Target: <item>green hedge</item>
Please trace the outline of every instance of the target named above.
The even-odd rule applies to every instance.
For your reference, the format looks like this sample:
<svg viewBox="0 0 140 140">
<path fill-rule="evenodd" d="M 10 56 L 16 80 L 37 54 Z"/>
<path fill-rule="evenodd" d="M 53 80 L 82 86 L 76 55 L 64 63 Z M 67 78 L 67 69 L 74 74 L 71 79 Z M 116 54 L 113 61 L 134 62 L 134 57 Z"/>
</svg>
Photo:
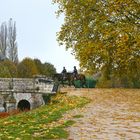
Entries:
<svg viewBox="0 0 140 140">
<path fill-rule="evenodd" d="M 88 77 L 86 77 L 86 83 L 85 88 L 95 88 L 96 82 L 97 81 L 92 78 Z M 80 81 L 81 80 L 76 80 L 74 83 L 76 88 L 82 88 Z"/>
</svg>

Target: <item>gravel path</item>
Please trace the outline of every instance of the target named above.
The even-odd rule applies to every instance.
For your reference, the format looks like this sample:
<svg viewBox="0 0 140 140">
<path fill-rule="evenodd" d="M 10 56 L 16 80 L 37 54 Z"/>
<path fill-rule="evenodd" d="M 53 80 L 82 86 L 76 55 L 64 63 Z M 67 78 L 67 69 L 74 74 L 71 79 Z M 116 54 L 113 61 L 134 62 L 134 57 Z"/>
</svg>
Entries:
<svg viewBox="0 0 140 140">
<path fill-rule="evenodd" d="M 71 95 L 84 96 L 89 98 L 91 99 L 91 103 L 82 108 L 73 110 L 65 114 L 61 121 L 64 120 L 72 120 L 76 121 L 76 123 L 70 127 L 67 128 L 67 130 L 70 134 L 68 140 L 140 140 L 140 90 L 128 89 L 87 89 L 81 90 L 83 89 L 79 89 L 77 90 L 69 90 L 67 91 L 71 91 L 66 94 Z M 76 118 L 73 116 L 78 115 L 82 116 L 80 118 Z"/>
</svg>

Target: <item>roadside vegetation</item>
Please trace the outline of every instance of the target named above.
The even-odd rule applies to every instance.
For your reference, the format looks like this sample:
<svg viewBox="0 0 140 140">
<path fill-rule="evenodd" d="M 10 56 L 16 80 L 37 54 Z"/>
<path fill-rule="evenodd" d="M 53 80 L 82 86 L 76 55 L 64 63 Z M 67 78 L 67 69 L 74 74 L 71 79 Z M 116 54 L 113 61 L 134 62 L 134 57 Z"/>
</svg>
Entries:
<svg viewBox="0 0 140 140">
<path fill-rule="evenodd" d="M 73 120 L 64 120 L 57 126 L 52 124 L 61 118 L 66 111 L 79 107 L 83 106 L 90 101 L 89 99 L 82 97 L 71 96 L 67 96 L 63 94 L 57 94 L 57 95 L 53 97 L 50 104 L 41 107 L 28 112 L 24 112 L 4 118 L 0 118 L 0 139 L 3 140 L 11 139 L 16 140 L 29 140 L 33 139 L 35 140 L 48 139 L 52 139 L 67 138 L 69 134 L 68 133 L 64 128 L 65 128 L 75 123 L 74 122 Z"/>
</svg>

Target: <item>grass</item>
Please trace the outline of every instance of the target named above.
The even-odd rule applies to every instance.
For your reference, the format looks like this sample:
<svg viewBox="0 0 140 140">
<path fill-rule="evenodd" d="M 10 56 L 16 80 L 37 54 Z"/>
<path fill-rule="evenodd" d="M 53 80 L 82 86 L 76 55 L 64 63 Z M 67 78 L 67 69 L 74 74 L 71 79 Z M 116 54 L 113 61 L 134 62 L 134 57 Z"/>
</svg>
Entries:
<svg viewBox="0 0 140 140">
<path fill-rule="evenodd" d="M 68 127 L 76 123 L 75 122 L 74 120 L 69 120 L 65 121 L 63 125 L 61 126 L 65 128 L 66 127 Z"/>
<path fill-rule="evenodd" d="M 81 107 L 90 101 L 86 98 L 82 97 L 70 96 L 72 97 L 61 94 L 59 94 L 55 97 L 53 97 L 52 101 L 53 102 L 48 105 L 43 106 L 34 110 L 28 112 L 24 112 L 16 115 L 10 116 L 6 118 L 0 119 L 0 140 L 9 140 L 7 139 L 14 140 L 36 140 L 53 139 L 66 138 L 68 137 L 68 133 L 64 128 L 74 124 L 74 121 L 70 120 L 62 122 L 63 123 L 58 126 L 54 126 L 50 124 L 52 124 L 61 118 L 64 113 L 69 110 L 73 109 L 77 107 Z"/>
<path fill-rule="evenodd" d="M 82 118 L 84 116 L 82 115 L 78 114 L 80 115 L 74 115 L 73 118 Z"/>
</svg>

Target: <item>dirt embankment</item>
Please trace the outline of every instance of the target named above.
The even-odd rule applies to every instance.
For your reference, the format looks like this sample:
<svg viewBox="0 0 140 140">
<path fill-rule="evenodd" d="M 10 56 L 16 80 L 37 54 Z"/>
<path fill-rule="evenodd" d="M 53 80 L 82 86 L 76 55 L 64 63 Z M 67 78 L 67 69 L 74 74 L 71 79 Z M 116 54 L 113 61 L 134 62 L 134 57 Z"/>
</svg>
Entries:
<svg viewBox="0 0 140 140">
<path fill-rule="evenodd" d="M 89 98 L 91 99 L 91 103 L 87 104 L 85 107 L 78 109 L 73 110 L 64 115 L 63 119 L 72 119 L 76 121 L 76 123 L 72 126 L 66 129 L 68 130 L 70 135 L 69 138 L 71 140 L 140 140 L 140 90 L 136 89 L 63 89 L 63 91 L 67 91 L 67 94 L 70 95 L 84 96 Z M 74 118 L 75 115 L 80 115 L 83 117 L 78 118 Z"/>
</svg>

